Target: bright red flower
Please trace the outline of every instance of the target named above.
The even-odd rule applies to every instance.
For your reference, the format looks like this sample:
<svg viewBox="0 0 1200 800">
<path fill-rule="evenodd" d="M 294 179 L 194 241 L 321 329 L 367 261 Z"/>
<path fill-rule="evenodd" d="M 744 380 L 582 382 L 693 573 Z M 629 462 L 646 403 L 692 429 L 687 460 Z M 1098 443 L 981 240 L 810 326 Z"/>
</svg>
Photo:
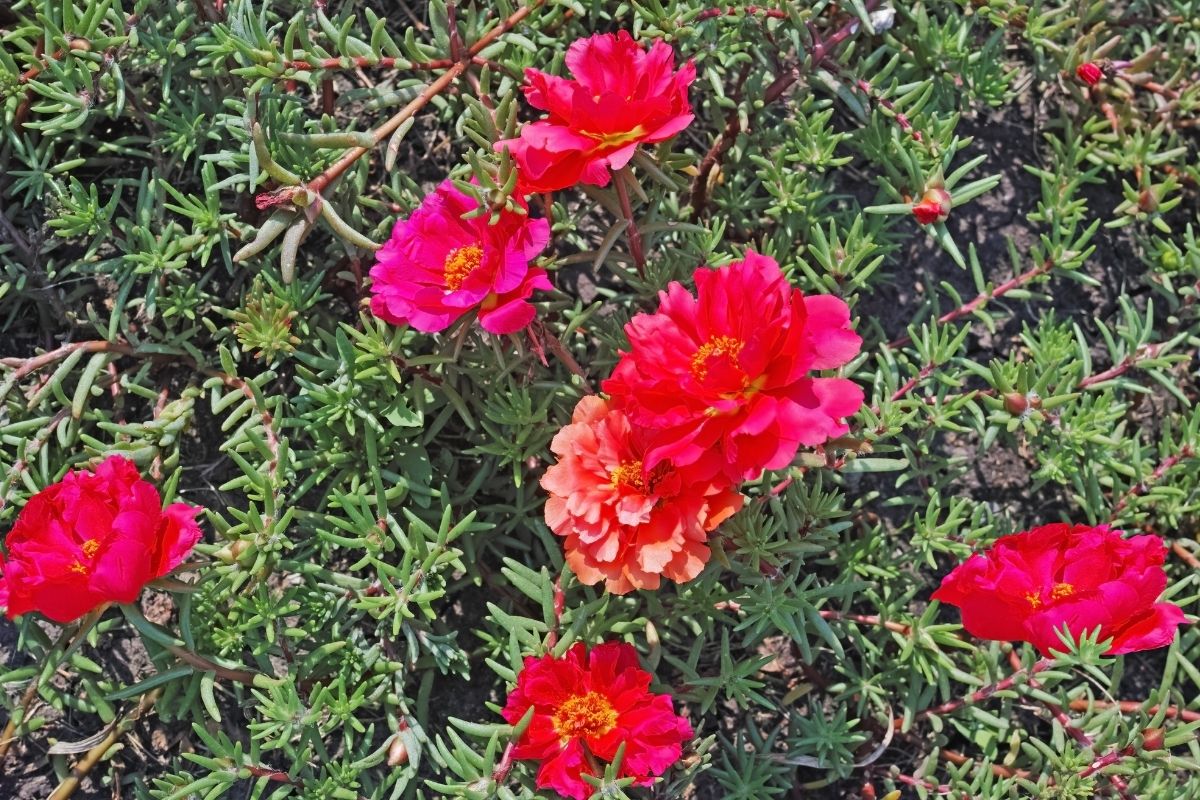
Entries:
<svg viewBox="0 0 1200 800">
<path fill-rule="evenodd" d="M 812 371 L 841 367 L 858 353 L 862 340 L 850 327 L 848 306 L 833 296 L 808 296 L 791 286 L 774 259 L 749 251 L 745 259 L 720 269 L 700 269 L 695 272 L 696 297 L 675 281 L 661 294 L 658 313 L 636 315 L 625 329 L 631 345 L 603 387 L 634 424 L 659 432 L 644 459 L 648 471 L 668 460 L 679 467 L 695 464 L 709 451 L 719 450 L 727 477 L 733 481 L 755 478 L 764 470 L 787 467 L 801 445 L 815 446 L 849 431 L 842 419 L 859 411 L 864 392 L 848 379 L 813 377 Z"/>
<path fill-rule="evenodd" d="M 990 640 L 1031 642 L 1044 654 L 1064 648 L 1057 633 L 1066 624 L 1074 637 L 1099 627 L 1101 640 L 1112 638 L 1110 656 L 1166 646 L 1173 640 L 1176 627 L 1185 621 L 1182 610 L 1173 604 L 1156 602 L 1168 583 L 1163 566 L 1166 548 L 1161 537 L 1146 534 L 1123 539 L 1122 532 L 1103 526 L 1052 524 L 1000 538 L 989 550 L 974 555 L 948 574 L 932 598 L 960 607 L 964 626 L 971 635 Z"/>
<path fill-rule="evenodd" d="M 633 156 L 639 144 L 661 142 L 680 132 L 694 119 L 687 93 L 696 73 L 691 60 L 674 73 L 674 50 L 668 43 L 658 39 L 646 51 L 624 29 L 616 34 L 599 34 L 573 42 L 567 51 L 566 64 L 575 77 L 574 81 L 527 68 L 524 92 L 530 104 L 549 113 L 543 120 L 523 125 L 518 138 L 497 142 L 497 150 L 509 149 L 519 166 L 522 190 L 529 193 L 555 191 L 583 182 L 603 186 L 608 184 L 610 171 L 623 168 Z"/>
<path fill-rule="evenodd" d="M 159 493 L 153 485 L 141 478 L 133 462 L 115 455 L 100 463 L 93 471 L 69 471 L 62 480 L 35 494 L 21 511 L 5 542 L 6 555 L 0 554 L 0 606 L 5 606 L 9 619 L 36 610 L 55 622 L 70 622 L 108 602 L 132 603 L 147 583 L 170 572 L 184 560 L 202 534 L 195 517 L 202 509 L 178 502 L 163 510 Z"/>
<path fill-rule="evenodd" d="M 925 192 L 921 201 L 913 205 L 912 212 L 918 223 L 922 225 L 927 225 L 946 221 L 953 207 L 951 195 L 943 188 L 931 188 Z"/>
<path fill-rule="evenodd" d="M 1077 67 L 1076 72 L 1077 78 L 1089 86 L 1094 87 L 1103 79 L 1104 75 L 1102 70 L 1097 64 L 1090 62 L 1084 62 Z"/>
<path fill-rule="evenodd" d="M 671 695 L 650 693 L 651 674 L 641 669 L 635 648 L 622 642 L 606 642 L 588 651 L 582 643 L 575 644 L 561 659 L 551 655 L 527 658 L 501 715 L 512 725 L 520 721 L 531 706 L 535 709 L 532 720 L 512 753 L 516 759 L 541 761 L 536 787 L 553 789 L 565 797 L 584 800 L 595 791 L 581 776 L 593 773 L 586 754 L 601 762 L 612 762 L 621 743 L 626 745 L 619 777 L 635 777 L 637 785 L 647 785 L 680 759 L 683 743 L 694 735 L 688 721 L 675 713 Z"/>
<path fill-rule="evenodd" d="M 513 333 L 526 327 L 534 316 L 535 310 L 527 301 L 535 289 L 552 289 L 545 271 L 528 264 L 543 250 L 549 239 L 549 222 L 508 210 L 502 211 L 496 224 L 490 224 L 487 213 L 465 220 L 463 216 L 480 208 L 477 200 L 445 181 L 406 219 L 397 220 L 389 240 L 376 254 L 377 263 L 369 273 L 373 280 L 371 310 L 377 317 L 396 325 L 407 324 L 426 333 L 444 330 L 469 311 L 477 308 L 480 325 L 493 334 Z"/>
<path fill-rule="evenodd" d="M 666 460 L 649 470 L 643 465 L 651 437 L 648 432 L 632 426 L 626 416 L 595 395 L 583 397 L 577 405 L 571 423 L 558 432 L 550 447 L 560 460 L 546 472 L 540 484 L 550 493 L 545 510 L 546 523 L 557 535 L 565 537 L 566 561 L 582 582 L 591 585 L 604 580 L 608 591 L 618 594 L 659 587 L 661 576 L 680 583 L 696 578 L 709 558 L 708 533 L 740 508 L 744 498 L 717 474 L 721 467 L 719 454 L 711 453 L 687 469 L 677 470 Z"/>
</svg>

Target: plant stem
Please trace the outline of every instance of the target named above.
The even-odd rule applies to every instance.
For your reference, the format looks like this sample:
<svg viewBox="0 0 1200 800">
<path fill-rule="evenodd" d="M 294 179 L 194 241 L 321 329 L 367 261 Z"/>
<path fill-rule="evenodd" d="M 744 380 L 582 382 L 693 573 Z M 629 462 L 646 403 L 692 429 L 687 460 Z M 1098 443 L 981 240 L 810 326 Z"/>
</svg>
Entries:
<svg viewBox="0 0 1200 800">
<path fill-rule="evenodd" d="M 395 115 L 371 132 L 372 146 L 348 148 L 338 160 L 305 186 L 309 191 L 319 194 L 359 159 L 392 135 L 402 125 L 461 76 L 479 53 L 499 37 L 517 25 L 536 8 L 542 5 L 546 0 L 533 0 L 516 11 L 494 28 L 484 34 L 455 62 L 438 78 L 426 86 L 424 90 Z"/>
<path fill-rule="evenodd" d="M 1042 658 L 1027 669 L 1022 669 L 1013 673 L 1006 678 L 984 687 L 964 697 L 933 707 L 918 712 L 914 717 L 918 719 L 936 715 L 945 715 L 958 710 L 965 706 L 977 703 L 989 698 L 998 692 L 1010 689 L 1019 681 L 1037 674 L 1050 668 L 1057 662 L 1052 658 Z"/>
<path fill-rule="evenodd" d="M 938 318 L 936 323 L 944 324 L 968 315 L 984 305 L 990 300 L 998 298 L 1027 284 L 1038 277 L 1051 271 L 1054 266 L 1054 261 L 1048 260 L 995 287 L 989 291 L 982 292 L 970 301 Z M 912 336 L 904 335 L 886 345 L 891 349 L 896 349 L 912 343 Z"/>
<path fill-rule="evenodd" d="M 1132 486 L 1120 499 L 1114 507 L 1110 517 L 1110 522 L 1115 521 L 1132 500 L 1147 493 L 1152 485 L 1156 483 L 1169 471 L 1179 463 L 1195 456 L 1195 449 L 1190 445 L 1184 445 L 1178 452 L 1166 458 L 1156 467 L 1148 478 Z"/>
<path fill-rule="evenodd" d="M 854 622 L 862 624 L 878 626 L 903 635 L 909 635 L 911 631 L 911 625 L 883 619 L 879 616 L 873 615 L 846 614 L 833 610 L 825 609 L 818 612 L 824 620 L 833 620 Z"/>
<path fill-rule="evenodd" d="M 640 277 L 645 278 L 645 257 L 641 235 L 634 218 L 625 180 L 629 168 L 627 167 L 614 175 L 613 179 L 618 196 L 622 213 L 627 225 L 626 232 L 630 247 L 630 252 Z"/>
<path fill-rule="evenodd" d="M 61 782 L 47 800 L 65 800 L 73 795 L 82 781 L 99 762 L 103 757 L 135 723 L 140 718 L 152 708 L 162 694 L 162 688 L 151 691 L 144 695 L 133 712 L 123 717 L 111 730 L 106 738 L 87 752 L 83 758 L 71 769 L 71 773 Z"/>
</svg>

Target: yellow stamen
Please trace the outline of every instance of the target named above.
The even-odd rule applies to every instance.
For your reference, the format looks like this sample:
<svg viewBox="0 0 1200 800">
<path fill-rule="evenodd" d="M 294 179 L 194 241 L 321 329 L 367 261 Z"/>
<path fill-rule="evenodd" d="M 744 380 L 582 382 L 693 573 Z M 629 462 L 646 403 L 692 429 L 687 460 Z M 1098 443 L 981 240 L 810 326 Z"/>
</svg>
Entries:
<svg viewBox="0 0 1200 800">
<path fill-rule="evenodd" d="M 707 376 L 709 359 L 722 356 L 732 360 L 738 357 L 745 344 L 744 342 L 729 336 L 717 336 L 711 338 L 697 350 L 691 361 L 691 372 L 697 380 L 703 380 Z"/>
<path fill-rule="evenodd" d="M 643 464 L 641 460 L 623 462 L 610 473 L 611 484 L 615 487 L 626 486 L 644 494 L 646 487 L 646 482 L 644 474 Z"/>
<path fill-rule="evenodd" d="M 96 539 L 90 539 L 83 544 L 82 549 L 85 556 L 90 559 L 94 558 L 100 547 L 100 542 Z"/>
<path fill-rule="evenodd" d="M 580 131 L 584 135 L 597 141 L 605 148 L 619 148 L 629 143 L 637 141 L 647 134 L 643 126 L 639 125 L 627 132 L 595 133 L 584 131 Z"/>
<path fill-rule="evenodd" d="M 618 713 L 606 696 L 597 692 L 589 692 L 582 695 L 571 696 L 560 705 L 552 717 L 553 726 L 556 732 L 564 741 L 574 738 L 599 738 L 610 732 L 617 725 Z"/>
<path fill-rule="evenodd" d="M 1051 594 L 1052 599 L 1057 600 L 1063 599 L 1071 596 L 1075 593 L 1075 589 L 1072 584 L 1063 582 L 1065 583 L 1056 583 L 1053 588 Z"/>
<path fill-rule="evenodd" d="M 483 254 L 483 248 L 478 244 L 473 244 L 462 247 L 456 248 L 447 255 L 444 264 L 444 278 L 447 289 L 457 291 L 471 272 L 480 266 Z"/>
</svg>

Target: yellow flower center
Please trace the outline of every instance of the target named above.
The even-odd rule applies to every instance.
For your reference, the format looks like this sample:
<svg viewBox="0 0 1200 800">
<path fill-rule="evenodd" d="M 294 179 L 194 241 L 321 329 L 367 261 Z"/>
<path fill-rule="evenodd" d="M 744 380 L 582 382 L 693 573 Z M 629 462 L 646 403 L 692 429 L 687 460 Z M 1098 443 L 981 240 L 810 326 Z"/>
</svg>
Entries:
<svg viewBox="0 0 1200 800">
<path fill-rule="evenodd" d="M 1053 588 L 1051 594 L 1052 599 L 1057 600 L 1063 599 L 1072 596 L 1076 590 L 1071 583 L 1056 583 Z"/>
<path fill-rule="evenodd" d="M 638 141 L 647 134 L 643 126 L 639 125 L 628 132 L 596 133 L 580 131 L 586 136 L 599 142 L 603 148 L 619 148 L 631 142 Z"/>
<path fill-rule="evenodd" d="M 470 273 L 481 264 L 484 249 L 478 243 L 452 249 L 444 261 L 444 277 L 446 288 L 452 291 L 457 291 Z"/>
<path fill-rule="evenodd" d="M 1055 583 L 1051 590 L 1050 595 L 1050 600 L 1061 600 L 1072 596 L 1075 592 L 1075 587 L 1069 583 L 1062 582 Z M 1035 592 L 1030 592 L 1025 595 L 1025 599 L 1032 609 L 1038 609 L 1043 605 L 1043 601 L 1039 593 Z"/>
<path fill-rule="evenodd" d="M 745 344 L 744 342 L 729 336 L 717 336 L 711 338 L 698 349 L 691 360 L 691 371 L 696 380 L 704 380 L 707 375 L 710 359 L 723 357 L 732 360 L 738 357 Z"/>
<path fill-rule="evenodd" d="M 100 542 L 96 539 L 88 539 L 81 547 L 83 554 L 89 561 L 94 559 L 100 547 Z M 71 566 L 70 570 L 76 574 L 87 575 L 90 571 L 90 567 L 77 559 Z"/>
<path fill-rule="evenodd" d="M 616 726 L 619 715 L 606 696 L 597 692 L 589 692 L 585 694 L 570 697 L 559 706 L 552 718 L 554 730 L 564 740 L 575 738 L 596 738 L 604 736 Z"/>
<path fill-rule="evenodd" d="M 623 462 L 610 473 L 611 482 L 613 487 L 625 486 L 644 493 L 646 488 L 646 483 L 642 460 Z"/>
</svg>

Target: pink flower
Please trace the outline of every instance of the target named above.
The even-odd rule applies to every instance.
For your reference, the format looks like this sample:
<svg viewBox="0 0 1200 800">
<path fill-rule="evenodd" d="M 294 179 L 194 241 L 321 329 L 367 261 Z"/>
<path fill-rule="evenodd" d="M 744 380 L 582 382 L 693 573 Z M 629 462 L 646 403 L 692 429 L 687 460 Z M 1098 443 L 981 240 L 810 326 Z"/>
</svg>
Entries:
<svg viewBox="0 0 1200 800">
<path fill-rule="evenodd" d="M 677 470 L 666 460 L 648 471 L 643 464 L 651 434 L 632 426 L 626 416 L 598 396 L 588 396 L 579 400 L 571 423 L 558 432 L 550 447 L 560 460 L 547 470 L 540 484 L 550 493 L 545 510 L 546 523 L 557 535 L 565 537 L 566 562 L 585 585 L 605 581 L 607 590 L 621 595 L 633 589 L 658 589 L 661 576 L 680 583 L 697 577 L 709 558 L 708 533 L 740 508 L 744 498 L 718 474 L 720 455 L 712 452 L 688 469 Z"/>
<path fill-rule="evenodd" d="M 518 332 L 531 322 L 536 310 L 527 302 L 535 289 L 553 289 L 544 270 L 528 266 L 549 241 L 548 221 L 505 210 L 493 226 L 487 213 L 465 220 L 462 216 L 478 209 L 480 204 L 445 180 L 407 219 L 398 219 L 388 242 L 376 254 L 377 264 L 371 269 L 372 313 L 387 322 L 431 333 L 443 330 L 472 309 L 477 309 L 480 326 L 494 334 Z"/>
<path fill-rule="evenodd" d="M 573 81 L 528 68 L 524 92 L 530 104 L 549 113 L 545 120 L 523 125 L 518 138 L 497 142 L 497 151 L 508 147 L 519 166 L 522 190 L 528 193 L 555 191 L 583 182 L 603 186 L 609 182 L 610 170 L 621 169 L 630 161 L 640 143 L 659 143 L 679 133 L 694 119 L 686 91 L 696 76 L 691 60 L 674 73 L 674 48 L 658 39 L 645 51 L 624 29 L 616 34 L 599 34 L 573 42 L 566 55 L 566 64 L 575 77 Z"/>
<path fill-rule="evenodd" d="M 1123 539 L 1122 532 L 1103 526 L 1052 524 L 1001 538 L 989 549 L 974 555 L 948 574 L 932 598 L 961 608 L 965 630 L 982 639 L 1031 642 L 1044 654 L 1065 648 L 1056 633 L 1066 625 L 1074 636 L 1100 628 L 1100 640 L 1111 638 L 1110 656 L 1161 647 L 1174 640 L 1176 626 L 1186 621 L 1180 607 L 1157 601 L 1168 583 L 1163 566 L 1166 547 L 1160 537 L 1146 534 Z"/>
<path fill-rule="evenodd" d="M 561 659 L 548 654 L 539 658 L 528 657 L 503 710 L 503 719 L 514 725 L 533 707 L 533 718 L 513 751 L 515 759 L 539 761 L 537 788 L 551 788 L 564 797 L 585 800 L 595 791 L 581 776 L 594 775 L 586 754 L 601 762 L 612 762 L 620 745 L 626 745 L 619 776 L 634 778 L 637 785 L 647 785 L 681 759 L 683 742 L 694 736 L 688 721 L 675 713 L 671 695 L 650 693 L 651 674 L 641 669 L 635 648 L 622 642 L 606 642 L 588 651 L 582 643 L 574 644 Z"/>
<path fill-rule="evenodd" d="M 726 476 L 733 481 L 757 477 L 763 470 L 787 467 L 801 445 L 814 447 L 849 431 L 842 418 L 856 413 L 863 401 L 863 391 L 849 379 L 812 376 L 812 371 L 838 368 L 858 354 L 862 339 L 851 329 L 847 304 L 831 296 L 806 296 L 792 287 L 773 259 L 749 251 L 745 259 L 721 269 L 702 269 L 695 272 L 696 297 L 677 283 L 670 283 L 655 314 L 638 314 L 625 328 L 631 345 L 603 387 L 634 424 L 658 432 L 644 459 L 647 471 L 668 460 L 678 468 L 698 463 L 707 452 L 720 452 Z"/>
<path fill-rule="evenodd" d="M 55 622 L 70 622 L 108 602 L 132 603 L 147 583 L 170 572 L 182 563 L 202 534 L 194 518 L 202 509 L 177 502 L 163 511 L 158 490 L 140 476 L 134 463 L 116 455 L 102 462 L 94 471 L 69 471 L 62 480 L 35 494 L 21 511 L 5 542 L 7 556 L 0 553 L 0 606 L 5 606 L 9 619 L 36 610 Z"/>
</svg>

